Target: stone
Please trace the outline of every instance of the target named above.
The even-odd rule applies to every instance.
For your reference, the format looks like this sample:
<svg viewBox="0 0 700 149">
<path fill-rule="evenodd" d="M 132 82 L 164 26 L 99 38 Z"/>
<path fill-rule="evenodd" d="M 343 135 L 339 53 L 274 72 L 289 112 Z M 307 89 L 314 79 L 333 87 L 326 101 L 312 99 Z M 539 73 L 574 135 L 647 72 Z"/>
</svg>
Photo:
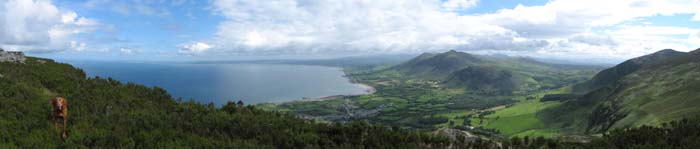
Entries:
<svg viewBox="0 0 700 149">
<path fill-rule="evenodd" d="M 20 63 L 24 63 L 26 60 L 24 53 L 17 51 L 5 51 L 2 49 L 0 49 L 0 62 L 9 62 Z"/>
</svg>

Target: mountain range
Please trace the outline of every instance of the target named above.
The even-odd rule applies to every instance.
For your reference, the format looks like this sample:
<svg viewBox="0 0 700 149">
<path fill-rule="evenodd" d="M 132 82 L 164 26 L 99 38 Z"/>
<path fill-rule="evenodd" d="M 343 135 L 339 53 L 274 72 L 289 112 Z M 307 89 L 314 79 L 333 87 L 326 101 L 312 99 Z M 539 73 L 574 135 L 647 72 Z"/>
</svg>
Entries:
<svg viewBox="0 0 700 149">
<path fill-rule="evenodd" d="M 570 132 L 589 133 L 599 133 L 615 128 L 624 128 L 637 127 L 643 125 L 659 125 L 663 123 L 686 118 L 692 118 L 700 115 L 700 88 L 700 49 L 690 52 L 682 52 L 666 49 L 647 55 L 631 59 L 600 72 L 591 79 L 573 86 L 572 94 L 581 94 L 580 98 L 565 101 L 559 106 L 554 107 L 538 112 L 540 118 L 552 127 L 560 127 Z"/>
<path fill-rule="evenodd" d="M 384 71 L 397 72 L 412 79 L 435 80 L 441 82 L 450 87 L 462 87 L 477 92 L 496 94 L 522 94 L 542 90 L 558 88 L 580 81 L 587 79 L 587 73 L 590 74 L 600 68 L 595 66 L 589 66 L 543 63 L 531 58 L 523 57 L 491 57 L 475 55 L 453 50 L 443 53 L 424 53 L 406 62 L 397 65 Z"/>
</svg>

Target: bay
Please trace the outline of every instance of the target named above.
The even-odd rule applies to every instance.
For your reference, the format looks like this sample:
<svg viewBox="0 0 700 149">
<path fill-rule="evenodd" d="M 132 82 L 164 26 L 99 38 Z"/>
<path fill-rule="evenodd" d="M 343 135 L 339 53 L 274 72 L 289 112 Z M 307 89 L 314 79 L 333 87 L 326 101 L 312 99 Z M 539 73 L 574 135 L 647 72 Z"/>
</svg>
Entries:
<svg viewBox="0 0 700 149">
<path fill-rule="evenodd" d="M 225 64 L 149 63 L 96 62 L 92 61 L 77 61 L 69 63 L 84 70 L 90 77 L 98 76 L 103 78 L 110 77 L 119 81 L 136 83 L 148 86 L 157 86 L 165 89 L 174 97 L 181 97 L 185 100 L 191 99 L 203 103 L 213 103 L 217 105 L 222 105 L 229 101 L 236 101 L 241 100 L 248 104 L 252 104 L 272 102 L 285 102 L 307 98 L 311 99 L 335 95 L 350 95 L 365 94 L 369 92 L 370 88 L 364 85 L 351 83 L 340 68 L 320 66 L 304 65 L 272 64 L 249 64 L 245 63 Z"/>
</svg>

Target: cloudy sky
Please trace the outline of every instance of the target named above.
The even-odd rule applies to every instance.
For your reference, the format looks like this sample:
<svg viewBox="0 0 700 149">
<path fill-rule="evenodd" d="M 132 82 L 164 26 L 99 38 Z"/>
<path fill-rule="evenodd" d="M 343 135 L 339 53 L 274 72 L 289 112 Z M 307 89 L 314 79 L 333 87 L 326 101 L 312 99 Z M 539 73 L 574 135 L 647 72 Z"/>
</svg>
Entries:
<svg viewBox="0 0 700 149">
<path fill-rule="evenodd" d="M 7 50 L 24 51 L 30 55 L 61 59 L 128 60 L 224 60 L 270 58 L 314 58 L 382 54 L 414 54 L 424 52 L 440 52 L 452 49 L 481 54 L 498 54 L 579 60 L 607 60 L 618 61 L 668 48 L 684 51 L 700 48 L 700 0 L 534 0 L 530 1 L 506 0 L 266 0 L 0 0 L 0 47 Z"/>
</svg>

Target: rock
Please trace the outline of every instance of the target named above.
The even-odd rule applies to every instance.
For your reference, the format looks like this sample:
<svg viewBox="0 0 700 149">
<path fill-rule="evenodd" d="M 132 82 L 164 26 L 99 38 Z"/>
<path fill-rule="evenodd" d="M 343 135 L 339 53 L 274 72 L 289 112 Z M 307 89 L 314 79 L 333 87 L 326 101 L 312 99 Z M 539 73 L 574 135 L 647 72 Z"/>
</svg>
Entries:
<svg viewBox="0 0 700 149">
<path fill-rule="evenodd" d="M 471 133 L 464 131 L 456 129 L 448 128 L 440 128 L 440 129 L 433 131 L 432 134 L 435 135 L 443 136 L 448 138 L 452 141 L 458 141 L 458 139 L 463 141 L 466 142 L 470 142 L 479 138 L 479 136 L 471 134 Z"/>
<path fill-rule="evenodd" d="M 26 59 L 24 53 L 16 51 L 5 51 L 2 49 L 0 49 L 0 62 L 9 62 L 20 63 L 24 63 Z"/>
</svg>

